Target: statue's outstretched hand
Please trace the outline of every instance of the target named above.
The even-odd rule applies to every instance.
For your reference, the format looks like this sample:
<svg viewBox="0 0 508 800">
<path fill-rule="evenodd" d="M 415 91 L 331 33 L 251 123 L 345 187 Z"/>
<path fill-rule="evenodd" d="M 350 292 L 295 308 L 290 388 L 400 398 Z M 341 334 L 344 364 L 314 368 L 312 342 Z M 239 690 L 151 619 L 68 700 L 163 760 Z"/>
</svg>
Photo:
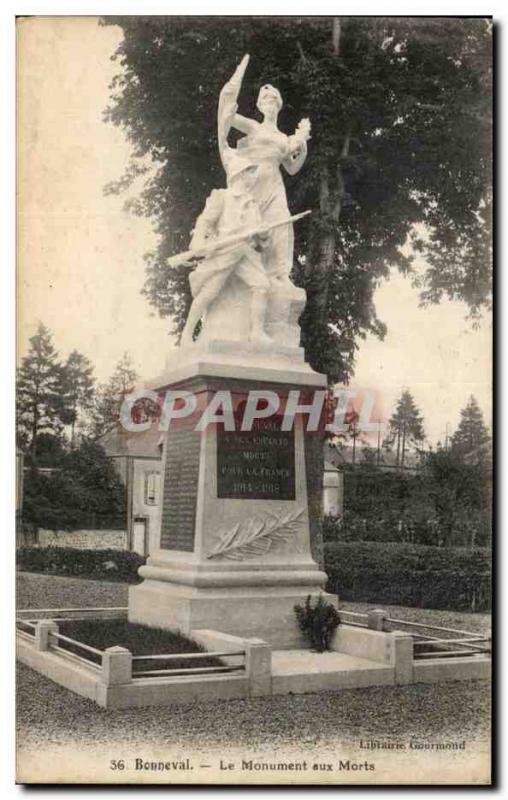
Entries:
<svg viewBox="0 0 508 800">
<path fill-rule="evenodd" d="M 311 124 L 309 118 L 303 118 L 298 125 L 294 136 L 303 141 L 308 141 L 311 137 Z"/>
<path fill-rule="evenodd" d="M 299 123 L 293 135 L 289 137 L 289 154 L 293 161 L 301 157 L 305 157 L 306 153 L 306 143 L 311 137 L 310 133 L 311 129 L 311 124 L 309 118 L 304 118 Z"/>
</svg>

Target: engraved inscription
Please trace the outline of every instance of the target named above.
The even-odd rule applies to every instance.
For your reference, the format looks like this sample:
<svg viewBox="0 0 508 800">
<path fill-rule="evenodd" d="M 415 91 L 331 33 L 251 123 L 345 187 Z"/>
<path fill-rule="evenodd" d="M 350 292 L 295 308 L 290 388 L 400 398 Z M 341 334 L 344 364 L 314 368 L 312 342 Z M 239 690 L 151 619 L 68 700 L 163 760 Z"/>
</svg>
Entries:
<svg viewBox="0 0 508 800">
<path fill-rule="evenodd" d="M 218 497 L 233 499 L 254 499 L 295 500 L 295 468 L 294 431 L 280 431 L 280 418 L 274 417 L 264 420 L 258 420 L 251 432 L 229 432 L 219 429 L 217 433 L 217 457 Z"/>
<path fill-rule="evenodd" d="M 195 522 L 199 469 L 200 435 L 192 430 L 172 432 L 168 439 L 164 483 L 160 547 L 166 549 L 192 552 L 194 548 Z"/>
</svg>

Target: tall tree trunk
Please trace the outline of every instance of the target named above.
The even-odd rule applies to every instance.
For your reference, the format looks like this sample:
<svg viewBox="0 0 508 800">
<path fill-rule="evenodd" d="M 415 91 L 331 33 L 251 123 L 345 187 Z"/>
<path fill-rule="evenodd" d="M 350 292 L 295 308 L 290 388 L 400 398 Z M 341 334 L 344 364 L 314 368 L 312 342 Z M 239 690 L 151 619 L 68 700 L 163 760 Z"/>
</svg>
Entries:
<svg viewBox="0 0 508 800">
<path fill-rule="evenodd" d="M 401 467 L 403 470 L 405 461 L 406 439 L 406 425 L 407 424 L 403 423 L 402 438 L 401 460 Z"/>
<path fill-rule="evenodd" d="M 320 182 L 319 203 L 321 217 L 331 221 L 326 231 L 321 234 L 318 245 L 312 259 L 309 258 L 306 273 L 308 292 L 308 303 L 312 309 L 312 319 L 326 322 L 328 316 L 328 303 L 329 275 L 333 268 L 337 239 L 337 230 L 342 205 L 343 185 L 342 171 L 339 166 L 336 172 L 340 173 L 342 188 L 342 192 L 331 190 L 331 179 L 329 170 L 326 165 L 322 171 Z"/>
<path fill-rule="evenodd" d="M 312 320 L 327 322 L 328 314 L 329 276 L 333 268 L 337 243 L 337 233 L 345 192 L 345 184 L 341 162 L 332 165 L 326 163 L 321 170 L 319 189 L 319 205 L 321 218 L 327 220 L 327 228 L 325 232 L 321 233 L 317 247 L 313 250 L 312 257 L 307 259 L 305 273 L 308 297 L 307 304 L 312 309 Z M 333 18 L 332 23 L 332 51 L 335 57 L 339 57 L 341 38 L 341 26 L 339 18 Z M 342 133 L 343 137 L 341 159 L 349 155 L 351 135 L 351 127 Z"/>
<path fill-rule="evenodd" d="M 329 165 L 325 165 L 321 174 L 319 189 L 319 204 L 321 217 L 327 220 L 332 220 L 333 224 L 327 226 L 327 230 L 308 254 L 305 267 L 305 281 L 307 292 L 307 307 L 311 313 L 311 318 L 317 326 L 319 320 L 326 325 L 328 314 L 329 275 L 333 267 L 337 240 L 337 231 L 344 192 L 344 181 L 340 164 L 336 167 L 337 187 L 332 187 Z M 324 449 L 322 437 L 307 437 L 306 448 L 307 480 L 314 483 L 314 491 L 318 495 L 314 504 L 316 516 L 311 525 L 311 551 L 318 564 L 323 565 L 322 510 L 322 484 L 324 472 Z M 334 56 L 338 57 L 340 52 L 341 25 L 338 19 L 334 19 L 332 23 L 331 48 Z M 345 154 L 349 149 L 349 133 L 345 138 L 343 147 Z M 309 498 L 312 488 L 308 486 Z"/>
<path fill-rule="evenodd" d="M 396 463 L 396 467 L 398 468 L 400 467 L 400 463 L 401 441 L 401 431 L 400 426 L 397 430 L 397 446 Z"/>
<path fill-rule="evenodd" d="M 32 464 L 35 465 L 37 460 L 37 438 L 39 417 L 38 410 L 38 406 L 36 402 L 33 407 L 32 432 L 32 436 L 29 449 L 31 456 Z"/>
<path fill-rule="evenodd" d="M 71 449 L 74 450 L 75 444 L 75 432 L 76 414 L 76 410 L 77 406 L 76 399 L 75 401 L 74 399 L 72 413 L 73 411 L 73 419 L 71 425 Z"/>
</svg>

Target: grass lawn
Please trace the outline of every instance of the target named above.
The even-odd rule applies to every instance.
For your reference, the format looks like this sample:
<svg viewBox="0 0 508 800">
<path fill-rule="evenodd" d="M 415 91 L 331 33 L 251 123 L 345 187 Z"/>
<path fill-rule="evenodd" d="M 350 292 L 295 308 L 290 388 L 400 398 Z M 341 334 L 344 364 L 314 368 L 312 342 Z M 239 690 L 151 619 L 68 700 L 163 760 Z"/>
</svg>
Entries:
<svg viewBox="0 0 508 800">
<path fill-rule="evenodd" d="M 114 646 L 126 647 L 134 655 L 204 653 L 204 648 L 182 634 L 132 623 L 125 619 L 84 619 L 59 622 L 59 633 L 101 650 Z M 222 662 L 217 658 L 201 658 L 197 664 L 195 660 L 182 658 L 169 661 L 136 661 L 136 669 L 180 669 L 186 667 L 203 667 L 220 666 Z M 82 656 L 83 652 L 69 643 L 61 642 L 61 646 Z M 88 657 L 100 662 L 100 657 L 88 653 Z"/>
<path fill-rule="evenodd" d="M 317 694 L 265 697 L 169 707 L 108 710 L 100 708 L 90 700 L 73 694 L 25 666 L 19 664 L 17 689 L 18 741 L 26 748 L 73 744 L 83 747 L 115 742 L 127 744 L 143 743 L 152 747 L 195 748 L 226 749 L 231 746 L 269 750 L 297 746 L 311 751 L 337 749 L 344 742 L 368 738 L 398 739 L 413 736 L 435 740 L 444 737 L 485 743 L 489 736 L 490 718 L 490 687 L 487 681 L 455 682 L 425 685 L 375 687 Z M 18 608 L 42 608 L 88 606 L 123 606 L 127 604 L 127 585 L 24 573 L 18 577 Z M 420 621 L 473 630 L 487 630 L 489 616 L 389 607 L 390 614 Z M 347 603 L 343 607 L 363 611 L 367 605 Z"/>
</svg>

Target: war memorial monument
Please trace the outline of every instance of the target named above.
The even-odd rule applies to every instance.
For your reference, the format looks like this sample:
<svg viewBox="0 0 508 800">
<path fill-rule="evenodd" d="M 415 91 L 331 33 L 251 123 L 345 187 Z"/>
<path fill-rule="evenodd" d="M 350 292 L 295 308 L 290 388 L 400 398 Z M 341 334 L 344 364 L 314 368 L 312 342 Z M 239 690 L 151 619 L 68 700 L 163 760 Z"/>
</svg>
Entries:
<svg viewBox="0 0 508 800">
<path fill-rule="evenodd" d="M 170 257 L 170 267 L 188 271 L 192 301 L 180 345 L 168 360 L 164 372 L 141 391 L 156 400 L 162 399 L 163 484 L 158 545 L 138 572 L 143 581 L 129 588 L 128 609 L 63 609 L 93 618 L 127 617 L 130 623 L 184 634 L 205 652 L 188 653 L 194 664 L 210 656 L 217 660 L 208 666 L 173 666 L 180 654 L 132 652 L 114 642 L 103 651 L 59 634 L 62 610 L 21 611 L 18 617 L 18 658 L 56 682 L 107 707 L 155 705 L 208 700 L 486 677 L 491 665 L 482 637 L 464 638 L 460 654 L 448 649 L 441 630 L 434 638 L 407 627 L 429 627 L 390 619 L 382 610 L 359 613 L 339 609 L 340 622 L 323 653 L 311 649 L 298 624 L 294 606 L 322 600 L 337 614 L 338 596 L 326 593 L 327 577 L 312 546 L 311 530 L 319 522 L 321 486 L 309 465 L 311 448 L 321 447 L 320 425 L 328 377 L 313 370 L 305 360 L 298 322 L 306 303 L 306 292 L 292 283 L 293 228 L 312 208 L 290 213 L 281 170 L 293 175 L 301 169 L 311 145 L 311 121 L 302 119 L 291 137 L 278 130 L 277 119 L 284 100 L 276 87 L 267 84 L 260 87 L 257 102 L 262 122 L 239 115 L 236 104 L 249 59 L 246 55 L 220 93 L 217 118 L 218 146 L 227 188 L 213 189 L 195 223 L 188 251 Z M 229 133 L 234 129 L 244 135 L 231 147 Z"/>
<path fill-rule="evenodd" d="M 247 55 L 220 94 L 218 113 L 218 144 L 228 188 L 213 190 L 195 226 L 189 252 L 173 259 L 175 264 L 203 253 L 190 275 L 193 300 L 177 357 L 156 391 L 181 390 L 195 394 L 201 405 L 225 392 L 232 397 L 237 430 L 227 431 L 221 423 L 207 424 L 205 430 L 196 430 L 193 415 L 167 433 L 164 451 L 164 487 L 159 549 L 151 555 L 140 572 L 145 581 L 129 591 L 129 620 L 184 629 L 212 628 L 236 635 L 258 636 L 278 646 L 291 646 L 301 641 L 294 614 L 294 604 L 322 591 L 327 578 L 311 557 L 304 428 L 300 414 L 290 430 L 284 430 L 282 412 L 267 407 L 268 417 L 254 420 L 250 430 L 240 430 L 246 402 L 259 408 L 266 396 L 283 408 L 291 390 L 311 391 L 326 387 L 326 376 L 314 372 L 304 360 L 298 319 L 305 305 L 305 290 L 295 287 L 289 278 L 293 262 L 293 231 L 280 167 L 294 175 L 305 161 L 311 123 L 304 119 L 290 138 L 277 129 L 277 117 L 283 101 L 277 89 L 267 84 L 260 89 L 257 104 L 264 121 L 260 123 L 237 114 L 237 99 L 248 60 Z M 227 144 L 231 127 L 245 134 L 235 149 Z M 193 340 L 196 325 L 201 322 L 200 336 Z"/>
</svg>

